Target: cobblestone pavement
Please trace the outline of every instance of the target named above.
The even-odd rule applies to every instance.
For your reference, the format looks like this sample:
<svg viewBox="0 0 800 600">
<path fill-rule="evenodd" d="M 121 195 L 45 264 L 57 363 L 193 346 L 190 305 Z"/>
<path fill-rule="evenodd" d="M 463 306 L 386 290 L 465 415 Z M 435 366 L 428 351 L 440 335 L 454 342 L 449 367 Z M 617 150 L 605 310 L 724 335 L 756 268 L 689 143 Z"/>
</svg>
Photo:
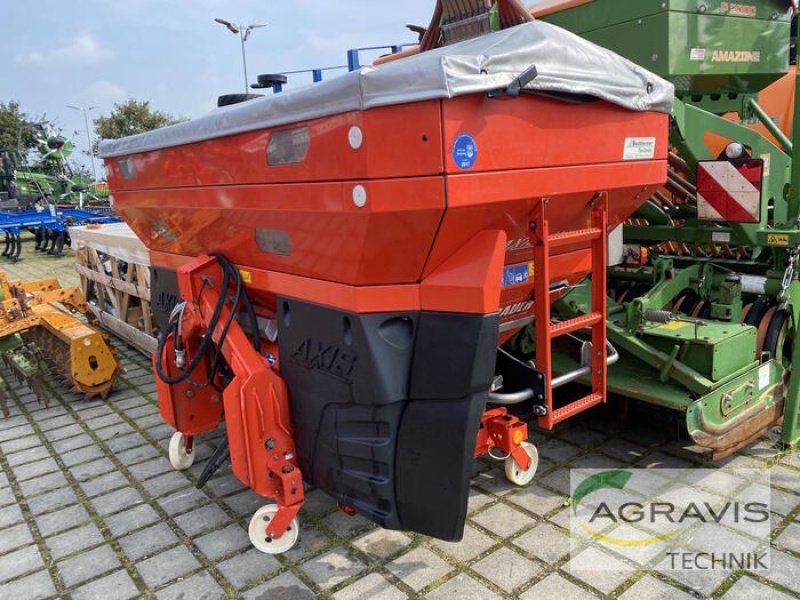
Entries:
<svg viewBox="0 0 800 600">
<path fill-rule="evenodd" d="M 254 598 L 284 600 L 314 598 L 389 600 L 407 598 L 448 599 L 623 597 L 636 600 L 697 597 L 750 598 L 788 598 L 800 595 L 800 454 L 786 454 L 775 448 L 774 435 L 726 460 L 720 468 L 754 467 L 770 473 L 773 490 L 772 570 L 764 574 L 708 572 L 693 576 L 637 571 L 582 572 L 571 568 L 569 555 L 567 490 L 569 468 L 630 466 L 660 468 L 703 466 L 702 462 L 656 426 L 625 424 L 600 411 L 553 434 L 533 433 L 543 459 L 535 482 L 522 490 L 505 481 L 501 463 L 488 460 L 476 464 L 464 541 L 457 545 L 380 529 L 359 517 L 346 517 L 325 494 L 311 490 L 301 515 L 302 531 L 297 546 L 284 556 L 270 557 L 251 549 L 246 530 L 251 514 L 265 502 L 239 483 L 228 468 L 220 471 L 201 492 L 194 487 L 204 461 L 213 451 L 214 439 L 198 443 L 196 465 L 184 474 L 171 470 L 166 449 L 172 431 L 159 416 L 152 374 L 146 357 L 119 344 L 125 373 L 109 401 L 86 401 L 54 385 L 49 409 L 42 408 L 27 389 L 17 389 L 12 398 L 12 417 L 0 421 L 0 598 L 121 599 L 139 597 L 166 599 Z M 72 255 L 59 260 L 33 256 L 28 242 L 22 264 L 2 266 L 13 276 L 42 277 L 58 272 L 64 284 L 75 284 Z M 621 567 L 624 557 L 600 557 Z"/>
</svg>

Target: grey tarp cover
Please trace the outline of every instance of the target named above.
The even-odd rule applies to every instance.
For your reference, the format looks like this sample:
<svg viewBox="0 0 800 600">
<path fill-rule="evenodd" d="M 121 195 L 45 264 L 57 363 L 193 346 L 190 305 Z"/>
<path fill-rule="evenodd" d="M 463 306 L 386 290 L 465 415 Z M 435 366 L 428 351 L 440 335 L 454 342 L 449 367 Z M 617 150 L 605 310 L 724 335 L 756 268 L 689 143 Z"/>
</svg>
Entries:
<svg viewBox="0 0 800 600">
<path fill-rule="evenodd" d="M 525 89 L 533 91 L 590 95 L 636 111 L 671 112 L 674 90 L 670 83 L 612 52 L 548 23 L 536 21 L 376 67 L 365 67 L 337 78 L 311 86 L 217 109 L 199 118 L 162 129 L 118 140 L 104 141 L 100 147 L 100 156 L 110 158 L 171 147 L 358 110 L 435 99 L 452 98 L 506 87 L 535 64 L 539 74 Z"/>
</svg>

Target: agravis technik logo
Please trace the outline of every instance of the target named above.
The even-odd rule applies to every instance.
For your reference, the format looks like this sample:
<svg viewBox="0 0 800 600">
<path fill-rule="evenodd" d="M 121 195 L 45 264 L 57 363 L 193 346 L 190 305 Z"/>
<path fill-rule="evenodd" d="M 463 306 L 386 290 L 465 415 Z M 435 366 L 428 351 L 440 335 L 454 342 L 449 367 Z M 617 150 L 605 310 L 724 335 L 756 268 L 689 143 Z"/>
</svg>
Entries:
<svg viewBox="0 0 800 600">
<path fill-rule="evenodd" d="M 677 469 L 628 469 L 624 470 L 573 470 L 571 476 L 571 525 L 573 558 L 578 561 L 588 548 L 609 552 L 636 565 L 645 565 L 664 570 L 765 570 L 769 568 L 770 504 L 770 488 L 761 471 L 724 472 L 717 470 Z M 604 561 L 596 561 L 596 551 L 585 567 L 591 570 L 602 570 Z"/>
</svg>

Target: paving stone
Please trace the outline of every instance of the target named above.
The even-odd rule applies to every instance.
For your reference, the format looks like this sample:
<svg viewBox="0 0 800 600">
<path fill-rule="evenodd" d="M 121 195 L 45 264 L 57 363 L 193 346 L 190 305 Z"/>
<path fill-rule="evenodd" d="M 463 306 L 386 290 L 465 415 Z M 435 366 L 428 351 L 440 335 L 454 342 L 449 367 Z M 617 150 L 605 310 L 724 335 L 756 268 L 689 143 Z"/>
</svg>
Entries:
<svg viewBox="0 0 800 600">
<path fill-rule="evenodd" d="M 159 457 L 140 463 L 129 468 L 129 472 L 140 481 L 146 480 L 152 477 L 173 471 L 174 470 L 167 458 Z"/>
<path fill-rule="evenodd" d="M 232 520 L 223 510 L 213 503 L 210 503 L 206 505 L 174 518 L 174 520 L 178 525 L 188 536 L 193 537 L 205 531 L 212 529 L 216 529 Z"/>
<path fill-rule="evenodd" d="M 609 594 L 633 575 L 634 569 L 617 559 L 596 549 L 591 547 L 584 550 L 575 556 L 564 566 L 564 570 L 576 578 L 605 594 Z M 600 564 L 604 565 L 602 570 L 594 567 Z"/>
<path fill-rule="evenodd" d="M 337 511 L 325 518 L 322 522 L 337 535 L 341 537 L 347 538 L 374 526 L 372 522 L 360 515 L 351 516 L 338 509 Z"/>
<path fill-rule="evenodd" d="M 148 443 L 144 437 L 138 433 L 130 433 L 132 434 L 118 436 L 105 440 L 105 444 L 109 451 L 116 454 L 117 453 Z"/>
<path fill-rule="evenodd" d="M 185 546 L 179 546 L 173 549 L 154 556 L 136 565 L 137 569 L 149 588 L 156 588 L 171 581 L 175 581 L 190 572 L 200 567 L 199 563 Z"/>
<path fill-rule="evenodd" d="M 507 494 L 515 490 L 516 486 L 507 480 L 503 471 L 498 468 L 493 468 L 490 470 L 479 474 L 473 478 L 473 484 L 486 492 L 500 496 Z"/>
<path fill-rule="evenodd" d="M 193 486 L 192 482 L 181 472 L 174 471 L 170 471 L 154 478 L 141 482 L 142 487 L 152 496 L 155 498 L 168 494 L 189 486 Z"/>
<path fill-rule="evenodd" d="M 559 468 L 537 479 L 542 486 L 549 488 L 562 496 L 569 496 L 569 488 L 570 468 Z"/>
<path fill-rule="evenodd" d="M 544 488 L 534 483 L 527 486 L 516 493 L 505 496 L 508 501 L 529 511 L 537 515 L 542 516 L 546 515 L 556 509 L 564 506 L 568 499 L 568 495 L 555 492 Z"/>
<path fill-rule="evenodd" d="M 57 564 L 59 571 L 66 586 L 72 587 L 120 567 L 119 561 L 110 546 L 106 545 L 90 551 L 76 555 Z"/>
<path fill-rule="evenodd" d="M 40 534 L 46 538 L 81 525 L 89 521 L 89 514 L 83 506 L 76 504 L 44 515 L 38 516 L 36 522 Z"/>
<path fill-rule="evenodd" d="M 363 570 L 364 566 L 357 558 L 349 554 L 344 547 L 337 547 L 319 557 L 310 560 L 301 566 L 303 570 L 309 577 L 313 581 L 323 589 L 328 589 L 357 574 Z"/>
<path fill-rule="evenodd" d="M 113 462 L 107 458 L 104 457 L 99 459 L 84 463 L 70 468 L 70 472 L 77 481 L 81 483 L 110 472 L 118 470 Z"/>
<path fill-rule="evenodd" d="M 118 513 L 105 518 L 105 523 L 115 538 L 119 538 L 131 532 L 160 521 L 161 518 L 155 510 L 150 506 L 146 504 L 141 504 L 133 508 Z"/>
<path fill-rule="evenodd" d="M 541 566 L 513 551 L 504 547 L 481 560 L 472 567 L 475 572 L 481 575 L 505 591 L 509 593 L 540 574 L 542 570 Z"/>
<path fill-rule="evenodd" d="M 85 425 L 94 431 L 99 430 L 110 425 L 116 425 L 124 421 L 118 415 L 112 413 L 84 420 Z"/>
<path fill-rule="evenodd" d="M 148 403 L 146 404 L 140 405 L 125 411 L 125 414 L 129 417 L 137 421 L 138 426 L 138 419 L 147 416 L 154 414 L 159 414 L 159 408 Z"/>
<path fill-rule="evenodd" d="M 38 495 L 28 500 L 28 506 L 30 510 L 34 515 L 38 515 L 55 510 L 62 507 L 77 503 L 77 498 L 74 493 L 70 488 L 66 487 Z"/>
<path fill-rule="evenodd" d="M 88 463 L 102 459 L 107 462 L 95 464 L 91 468 L 98 468 L 100 464 L 108 464 L 109 466 L 105 472 L 113 470 L 113 463 L 104 458 L 103 451 L 94 445 L 82 447 L 67 451 L 60 455 L 62 462 L 68 467 L 72 468 L 83 463 Z M 84 469 L 78 469 L 76 474 L 73 470 L 73 474 L 77 479 Z M 89 476 L 93 476 L 100 473 L 92 472 Z M 86 436 L 93 444 L 94 442 Z"/>
<path fill-rule="evenodd" d="M 195 544 L 205 556 L 214 561 L 249 547 L 251 544 L 248 533 L 238 524 L 234 523 L 223 529 L 214 531 L 194 540 Z"/>
<path fill-rule="evenodd" d="M 157 501 L 163 510 L 172 516 L 180 514 L 198 506 L 209 503 L 210 499 L 201 491 L 193 488 L 176 492 Z"/>
<path fill-rule="evenodd" d="M 461 600 L 492 600 L 501 598 L 499 596 L 487 588 L 481 583 L 465 574 L 463 572 L 426 595 L 425 598 L 429 600 L 450 600 L 454 598 Z"/>
<path fill-rule="evenodd" d="M 469 525 L 465 527 L 464 536 L 461 542 L 452 543 L 434 539 L 433 543 L 442 550 L 459 561 L 465 562 L 474 558 L 492 547 L 495 543 L 491 538 Z"/>
<path fill-rule="evenodd" d="M 184 600 L 187 598 L 194 600 L 214 600 L 225 597 L 225 592 L 208 573 L 199 573 L 184 580 L 171 585 L 158 592 L 155 597 L 159 600 Z"/>
<path fill-rule="evenodd" d="M 588 600 L 596 597 L 593 594 L 574 584 L 568 581 L 555 572 L 539 582 L 519 597 L 522 600 L 540 600 L 546 598 L 559 598 L 573 600 Z"/>
<path fill-rule="evenodd" d="M 56 593 L 55 585 L 47 570 L 42 570 L 35 573 L 5 584 L 0 584 L 0 598 L 4 598 L 10 600 L 14 600 L 28 598 L 35 599 L 55 597 Z"/>
<path fill-rule="evenodd" d="M 647 452 L 647 448 L 635 443 L 620 438 L 614 437 L 601 444 L 596 450 L 602 452 L 626 463 L 632 463 L 641 459 Z"/>
<path fill-rule="evenodd" d="M 275 557 L 261 552 L 254 548 L 235 556 L 216 565 L 217 569 L 236 589 L 241 590 L 253 581 L 269 575 L 279 570 L 282 566 Z"/>
<path fill-rule="evenodd" d="M 800 595 L 800 579 L 796 576 L 800 571 L 800 559 L 792 556 L 786 553 L 773 550 L 770 554 L 770 570 L 763 573 L 763 576 Z"/>
<path fill-rule="evenodd" d="M 85 433 L 80 434 L 66 439 L 53 442 L 53 449 L 57 452 L 59 456 L 80 448 L 85 448 L 94 444 L 94 441 L 91 436 Z"/>
<path fill-rule="evenodd" d="M 33 428 L 29 424 L 25 423 L 8 429 L 3 432 L 2 440 L 9 441 L 28 436 L 35 435 Z"/>
<path fill-rule="evenodd" d="M 219 497 L 227 496 L 237 492 L 241 492 L 246 487 L 231 473 L 225 474 L 223 468 L 206 484 L 206 489 L 210 492 Z M 316 508 L 318 503 L 316 496 L 306 496 L 302 511 L 315 515 L 320 514 Z M 334 506 L 328 508 L 335 508 L 335 502 L 331 500 Z"/>
<path fill-rule="evenodd" d="M 741 577 L 721 598 L 729 600 L 743 600 L 747 599 L 758 600 L 787 600 L 790 598 L 795 597 L 763 584 L 748 577 Z"/>
<path fill-rule="evenodd" d="M 314 600 L 315 594 L 298 578 L 293 573 L 287 572 L 275 578 L 270 580 L 247 592 L 243 596 L 244 600 Z"/>
<path fill-rule="evenodd" d="M 41 445 L 41 441 L 35 436 L 28 436 L 7 441 L 0 442 L 0 449 L 4 454 L 8 455 L 33 448 Z"/>
<path fill-rule="evenodd" d="M 554 564 L 569 553 L 571 545 L 570 538 L 562 531 L 550 523 L 541 523 L 531 530 L 513 541 L 514 544 L 530 554 L 539 558 L 549 564 Z"/>
<path fill-rule="evenodd" d="M 499 503 L 481 512 L 472 518 L 473 521 L 493 533 L 502 537 L 508 537 L 512 535 L 523 528 L 533 525 L 536 521 L 530 517 L 502 503 Z"/>
<path fill-rule="evenodd" d="M 12 504 L 16 503 L 16 498 L 13 492 L 7 484 L 3 484 L 5 485 L 0 485 L 0 507 L 3 507 Z"/>
<path fill-rule="evenodd" d="M 28 524 L 23 522 L 9 528 L 0 531 L 0 555 L 19 548 L 34 543 Z"/>
<path fill-rule="evenodd" d="M 29 449 L 9 455 L 6 455 L 6 459 L 11 467 L 15 469 L 19 466 L 51 457 L 47 449 L 39 444 Z"/>
<path fill-rule="evenodd" d="M 16 504 L 0 509 L 0 530 L 4 528 L 24 522 L 24 518 L 20 509 Z"/>
<path fill-rule="evenodd" d="M 73 529 L 55 536 L 51 536 L 46 539 L 46 543 L 54 560 L 58 560 L 76 552 L 104 543 L 104 538 L 93 522 L 78 528 Z"/>
<path fill-rule="evenodd" d="M 493 498 L 483 493 L 479 490 L 475 488 L 470 488 L 468 498 L 468 514 L 472 514 L 487 504 L 493 501 Z"/>
<path fill-rule="evenodd" d="M 300 520 L 300 533 L 297 543 L 287 552 L 283 555 L 288 559 L 297 562 L 303 560 L 312 555 L 318 554 L 325 550 L 334 544 L 331 538 L 322 532 L 312 524 Z"/>
<path fill-rule="evenodd" d="M 91 501 L 94 506 L 96 511 L 102 516 L 106 516 L 138 505 L 143 503 L 143 499 L 137 490 L 131 487 L 127 487 L 92 499 Z"/>
<path fill-rule="evenodd" d="M 623 600 L 692 600 L 694 597 L 672 586 L 649 575 L 646 575 L 622 594 L 620 598 Z"/>
<path fill-rule="evenodd" d="M 23 482 L 34 477 L 37 477 L 54 472 L 59 470 L 59 466 L 54 459 L 48 457 L 42 460 L 37 461 L 20 466 L 14 469 L 14 475 L 18 483 Z"/>
<path fill-rule="evenodd" d="M 790 550 L 800 554 L 800 523 L 794 522 L 787 526 L 785 530 L 781 534 L 775 541 L 774 544 L 777 548 L 784 550 Z"/>
<path fill-rule="evenodd" d="M 116 454 L 116 458 L 124 465 L 131 466 L 153 458 L 159 457 L 162 455 L 152 446 L 148 444 L 129 449 Z"/>
<path fill-rule="evenodd" d="M 80 485 L 87 497 L 92 498 L 115 490 L 129 485 L 128 479 L 120 471 L 112 471 L 101 476 L 82 483 Z"/>
<path fill-rule="evenodd" d="M 137 561 L 146 557 L 152 556 L 156 553 L 168 547 L 178 543 L 178 538 L 165 523 L 160 522 L 153 525 L 130 534 L 118 540 L 123 550 L 132 560 Z"/>
<path fill-rule="evenodd" d="M 123 422 L 99 430 L 94 432 L 98 438 L 105 441 L 130 434 L 135 431 L 131 426 Z"/>
<path fill-rule="evenodd" d="M 387 564 L 386 568 L 407 585 L 416 591 L 423 589 L 433 582 L 445 576 L 454 569 L 451 565 L 427 548 L 423 547 L 418 547 Z"/>
<path fill-rule="evenodd" d="M 45 437 L 51 442 L 53 442 L 64 439 L 83 434 L 84 432 L 83 428 L 78 423 L 74 423 L 67 426 L 49 431 L 44 433 Z"/>
<path fill-rule="evenodd" d="M 540 455 L 548 459 L 558 463 L 570 460 L 584 451 L 581 447 L 553 438 L 549 438 L 535 445 Z"/>
<path fill-rule="evenodd" d="M 72 415 L 67 414 L 51 418 L 45 419 L 37 419 L 37 424 L 42 431 L 48 431 L 72 424 L 76 421 Z"/>
<path fill-rule="evenodd" d="M 265 500 L 256 494 L 252 490 L 248 489 L 240 493 L 223 499 L 225 504 L 229 506 L 239 517 L 245 517 L 249 519 L 259 508 L 265 504 Z"/>
<path fill-rule="evenodd" d="M 411 539 L 405 534 L 401 532 L 378 528 L 361 536 L 353 542 L 354 546 L 372 558 L 378 560 L 384 560 L 399 553 L 411 543 Z"/>
<path fill-rule="evenodd" d="M 112 574 L 101 578 L 78 588 L 71 592 L 72 600 L 94 600 L 101 599 L 126 600 L 139 597 L 140 593 L 130 576 L 123 569 Z"/>
<path fill-rule="evenodd" d="M 357 581 L 333 595 L 334 600 L 361 600 L 365 599 L 374 600 L 404 600 L 408 596 L 378 574 L 374 573 Z"/>
<path fill-rule="evenodd" d="M 35 478 L 19 483 L 20 489 L 25 497 L 29 499 L 40 494 L 68 487 L 69 485 L 64 475 L 60 471 L 39 476 Z"/>
</svg>

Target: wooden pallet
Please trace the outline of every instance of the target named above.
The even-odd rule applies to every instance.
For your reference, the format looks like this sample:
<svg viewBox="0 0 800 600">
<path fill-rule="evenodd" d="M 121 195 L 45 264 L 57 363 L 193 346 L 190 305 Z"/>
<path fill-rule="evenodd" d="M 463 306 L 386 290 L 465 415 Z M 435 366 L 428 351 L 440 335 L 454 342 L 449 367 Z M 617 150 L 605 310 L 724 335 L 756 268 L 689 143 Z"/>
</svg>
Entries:
<svg viewBox="0 0 800 600">
<path fill-rule="evenodd" d="M 114 247 L 114 236 L 105 232 L 101 242 L 96 241 L 89 231 L 77 231 L 85 228 L 72 228 L 70 232 L 77 260 L 76 269 L 80 277 L 80 287 L 101 326 L 148 355 L 155 351 L 158 328 L 151 310 L 150 266 L 146 258 L 146 252 L 137 254 L 139 262 L 132 262 L 130 249 L 130 234 L 119 238 L 119 247 Z"/>
</svg>

